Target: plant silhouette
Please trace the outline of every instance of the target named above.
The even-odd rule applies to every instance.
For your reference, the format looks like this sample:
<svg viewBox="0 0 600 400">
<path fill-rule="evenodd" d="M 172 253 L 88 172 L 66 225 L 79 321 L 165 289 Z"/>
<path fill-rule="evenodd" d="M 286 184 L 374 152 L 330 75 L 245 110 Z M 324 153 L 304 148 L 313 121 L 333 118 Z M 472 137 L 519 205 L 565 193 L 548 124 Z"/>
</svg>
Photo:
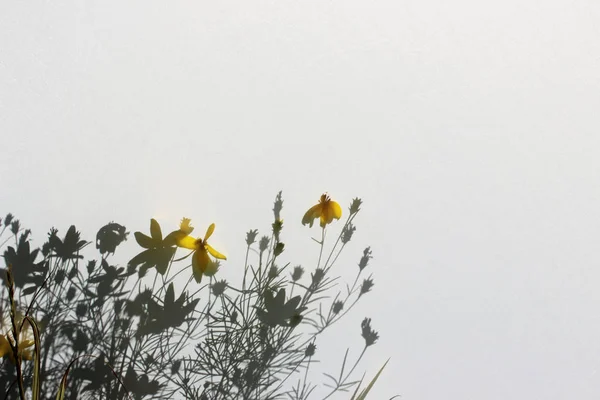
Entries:
<svg viewBox="0 0 600 400">
<path fill-rule="evenodd" d="M 316 397 L 316 388 L 328 389 L 322 399 L 357 386 L 354 371 L 366 350 L 379 339 L 368 318 L 364 319 L 359 330 L 366 344 L 353 363 L 346 352 L 339 375 L 322 374 L 325 382 L 308 382 L 308 370 L 317 368 L 317 343 L 324 332 L 348 313 L 374 287 L 373 278 L 361 276 L 372 258 L 370 246 L 362 252 L 353 285 L 338 286 L 340 276 L 333 276 L 333 267 L 356 230 L 354 222 L 362 203 L 358 198 L 351 202 L 345 224 L 337 221 L 342 215 L 341 207 L 326 194 L 309 210 L 301 222 L 311 226 L 314 219 L 321 219 L 318 227 L 304 227 L 307 232 L 318 231 L 321 237 L 315 239 L 318 262 L 308 269 L 300 265 L 291 266 L 285 258 L 283 199 L 280 191 L 275 198 L 270 234 L 259 237 L 259 229 L 247 231 L 244 266 L 223 265 L 239 271 L 239 283 L 216 279 L 225 257 L 206 242 L 216 229 L 210 224 L 205 237 L 197 239 L 189 236 L 193 228 L 189 219 L 184 218 L 180 226 L 165 236 L 158 221 L 151 219 L 149 235 L 136 230 L 133 237 L 142 250 L 123 265 L 113 260 L 130 234 L 124 226 L 112 221 L 98 229 L 94 248 L 72 224 L 61 237 L 58 229 L 52 228 L 40 249 L 31 249 L 31 233 L 10 213 L 1 222 L 0 242 L 5 266 L 0 272 L 7 277 L 0 301 L 1 322 L 0 335 L 5 345 L 0 346 L 0 391 L 6 399 L 23 398 L 39 384 L 39 398 L 90 399 L 281 399 L 303 400 Z M 337 225 L 338 237 L 334 242 L 326 242 L 325 236 Z M 35 362 L 25 359 L 28 350 Z"/>
</svg>

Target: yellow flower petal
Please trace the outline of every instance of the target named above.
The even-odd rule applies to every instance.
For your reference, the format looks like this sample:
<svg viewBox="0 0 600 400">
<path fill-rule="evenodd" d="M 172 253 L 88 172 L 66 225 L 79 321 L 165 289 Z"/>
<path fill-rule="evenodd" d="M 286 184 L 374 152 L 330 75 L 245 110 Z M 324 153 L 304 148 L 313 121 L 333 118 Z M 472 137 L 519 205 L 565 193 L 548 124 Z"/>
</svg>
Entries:
<svg viewBox="0 0 600 400">
<path fill-rule="evenodd" d="M 226 260 L 226 256 L 221 253 L 217 251 L 211 246 L 209 244 L 205 243 L 204 245 L 207 251 L 214 257 L 218 259 Z"/>
<path fill-rule="evenodd" d="M 302 223 L 303 225 L 310 224 L 310 227 L 312 227 L 314 220 L 320 216 L 322 211 L 322 204 L 317 204 L 309 209 L 305 214 L 302 219 Z"/>
<path fill-rule="evenodd" d="M 194 265 L 203 273 L 211 261 L 209 256 L 206 250 L 204 249 L 199 249 L 194 253 L 193 257 L 193 261 L 192 263 L 194 267 Z"/>
<path fill-rule="evenodd" d="M 327 207 L 323 207 L 323 210 L 320 216 L 320 226 L 324 228 L 326 225 L 332 221 L 332 218 L 330 218 L 330 213 Z"/>
<path fill-rule="evenodd" d="M 178 247 L 194 250 L 197 248 L 196 244 L 196 240 L 194 237 L 187 235 L 182 237 L 178 234 L 175 238 L 175 242 Z"/>
<path fill-rule="evenodd" d="M 213 233 L 215 229 L 215 225 L 213 222 L 208 228 L 204 237 L 204 241 L 207 241 Z"/>
<path fill-rule="evenodd" d="M 334 218 L 339 220 L 341 218 L 342 214 L 342 209 L 338 202 L 332 201 L 330 201 L 331 210 Z"/>
<path fill-rule="evenodd" d="M 208 254 L 205 249 L 198 249 L 194 254 L 192 260 L 192 266 L 194 277 L 198 283 L 200 283 L 202 276 L 204 272 L 208 267 L 211 262 L 210 258 Z"/>
<path fill-rule="evenodd" d="M 0 335 L 0 358 L 1 358 L 9 354 L 11 354 L 12 350 L 9 342 L 5 336 L 4 335 Z"/>
</svg>

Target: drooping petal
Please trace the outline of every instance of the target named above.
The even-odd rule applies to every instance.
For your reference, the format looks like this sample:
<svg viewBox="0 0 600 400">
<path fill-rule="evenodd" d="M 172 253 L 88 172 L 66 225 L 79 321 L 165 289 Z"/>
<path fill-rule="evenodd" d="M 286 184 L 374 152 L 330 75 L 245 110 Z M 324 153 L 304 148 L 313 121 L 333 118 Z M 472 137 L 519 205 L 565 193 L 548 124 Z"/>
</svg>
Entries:
<svg viewBox="0 0 600 400">
<path fill-rule="evenodd" d="M 202 248 L 198 249 L 194 253 L 192 260 L 192 266 L 193 268 L 197 268 L 201 272 L 203 273 L 210 262 L 210 258 L 206 250 Z"/>
<path fill-rule="evenodd" d="M 0 358 L 1 358 L 8 354 L 11 354 L 12 350 L 10 344 L 8 340 L 4 335 L 0 335 Z"/>
<path fill-rule="evenodd" d="M 339 220 L 341 218 L 342 214 L 342 209 L 338 202 L 332 201 L 330 201 L 330 205 L 333 217 L 334 218 Z"/>
<path fill-rule="evenodd" d="M 27 360 L 31 360 L 33 355 L 32 351 L 28 349 L 29 347 L 33 346 L 35 342 L 32 340 L 26 340 L 24 341 L 19 343 L 19 351 L 23 359 Z"/>
<path fill-rule="evenodd" d="M 211 262 L 209 255 L 205 249 L 201 248 L 196 251 L 193 256 L 192 262 L 192 266 L 194 277 L 198 283 L 200 283 L 202 276 L 204 272 L 208 267 Z"/>
<path fill-rule="evenodd" d="M 195 280 L 197 283 L 201 283 L 202 277 L 203 276 L 202 272 L 199 267 L 198 267 L 193 264 L 192 267 L 193 276 Z"/>
<path fill-rule="evenodd" d="M 204 237 L 204 241 L 207 241 L 212 235 L 215 229 L 215 225 L 213 222 L 207 229 L 206 233 Z"/>
<path fill-rule="evenodd" d="M 310 208 L 305 214 L 302 219 L 302 224 L 304 225 L 309 224 L 310 227 L 312 227 L 314 220 L 320 216 L 322 211 L 322 204 L 318 204 Z"/>
<path fill-rule="evenodd" d="M 196 240 L 194 237 L 187 235 L 183 236 L 179 235 L 176 235 L 175 240 L 176 245 L 179 247 L 194 250 L 196 249 Z"/>
<path fill-rule="evenodd" d="M 207 251 L 214 257 L 218 259 L 226 260 L 226 256 L 221 253 L 217 251 L 211 246 L 209 244 L 205 243 L 204 245 Z"/>
<path fill-rule="evenodd" d="M 330 217 L 331 213 L 328 207 L 327 206 L 323 206 L 322 209 L 322 211 L 320 215 L 320 226 L 324 228 L 327 224 L 331 222 L 332 218 Z"/>
</svg>

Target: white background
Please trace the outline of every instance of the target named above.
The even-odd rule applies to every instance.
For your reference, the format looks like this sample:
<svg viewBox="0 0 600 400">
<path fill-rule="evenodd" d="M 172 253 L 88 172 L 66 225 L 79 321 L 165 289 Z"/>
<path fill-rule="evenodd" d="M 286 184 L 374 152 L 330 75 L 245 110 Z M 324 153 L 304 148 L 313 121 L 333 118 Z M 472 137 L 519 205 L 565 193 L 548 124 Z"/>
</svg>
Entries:
<svg viewBox="0 0 600 400">
<path fill-rule="evenodd" d="M 358 370 L 371 376 L 389 356 L 391 361 L 370 397 L 377 400 L 401 393 L 404 400 L 597 399 L 600 394 L 600 281 L 598 246 L 600 235 L 600 119 L 600 2 L 593 0 L 534 0 L 476 1 L 419 0 L 123 1 L 0 1 L 0 212 L 13 212 L 32 230 L 38 246 L 53 224 L 64 233 L 72 222 L 92 241 L 98 228 L 113 219 L 133 230 L 147 231 L 152 216 L 172 228 L 182 216 L 191 217 L 200 232 L 212 221 L 218 226 L 210 243 L 229 256 L 222 275 L 235 281 L 243 262 L 245 232 L 252 227 L 268 232 L 274 195 L 283 189 L 286 251 L 289 261 L 311 268 L 318 254 L 310 236 L 319 232 L 300 225 L 301 214 L 326 190 L 345 207 L 355 195 L 366 202 L 357 221 L 358 231 L 335 271 L 352 279 L 363 246 L 372 245 L 375 289 L 351 316 L 317 344 L 324 372 L 336 371 L 347 345 L 354 355 L 361 347 L 359 320 L 370 315 L 381 337 Z M 133 239 L 114 257 L 122 263 L 137 250 Z"/>
</svg>

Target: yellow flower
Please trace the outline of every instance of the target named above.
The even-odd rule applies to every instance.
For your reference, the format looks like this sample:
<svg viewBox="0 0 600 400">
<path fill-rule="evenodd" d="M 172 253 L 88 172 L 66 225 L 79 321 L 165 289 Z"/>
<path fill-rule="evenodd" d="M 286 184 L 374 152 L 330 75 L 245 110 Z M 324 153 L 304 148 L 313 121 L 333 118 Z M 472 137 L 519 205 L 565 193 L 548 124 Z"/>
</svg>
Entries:
<svg viewBox="0 0 600 400">
<path fill-rule="evenodd" d="M 0 358 L 12 353 L 12 350 L 9 342 L 5 335 L 0 335 Z"/>
<path fill-rule="evenodd" d="M 305 214 L 302 220 L 302 225 L 311 224 L 308 226 L 312 227 L 315 219 L 320 218 L 320 226 L 324 228 L 328 224 L 332 222 L 334 218 L 339 220 L 342 215 L 342 210 L 339 204 L 331 199 L 327 194 L 323 194 L 320 198 L 319 203 L 309 209 Z"/>
<path fill-rule="evenodd" d="M 209 226 L 203 239 L 193 237 L 188 234 L 194 230 L 190 225 L 190 219 L 184 218 L 180 225 L 180 229 L 175 236 L 175 244 L 179 247 L 194 250 L 192 257 L 192 267 L 195 280 L 200 283 L 203 274 L 209 276 L 213 275 L 218 270 L 218 263 L 210 259 L 209 254 L 218 259 L 225 260 L 227 258 L 207 243 L 207 241 L 213 233 L 215 228 L 214 223 Z"/>
<path fill-rule="evenodd" d="M 7 335 L 0 335 L 0 358 L 7 356 L 14 362 L 14 356 L 12 348 Z M 19 355 L 24 359 L 31 360 L 33 355 L 32 349 L 27 349 L 35 344 L 34 340 L 27 339 L 29 340 L 21 340 L 19 343 Z"/>
</svg>

